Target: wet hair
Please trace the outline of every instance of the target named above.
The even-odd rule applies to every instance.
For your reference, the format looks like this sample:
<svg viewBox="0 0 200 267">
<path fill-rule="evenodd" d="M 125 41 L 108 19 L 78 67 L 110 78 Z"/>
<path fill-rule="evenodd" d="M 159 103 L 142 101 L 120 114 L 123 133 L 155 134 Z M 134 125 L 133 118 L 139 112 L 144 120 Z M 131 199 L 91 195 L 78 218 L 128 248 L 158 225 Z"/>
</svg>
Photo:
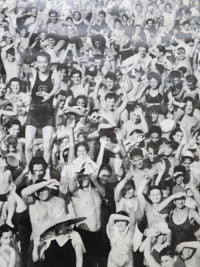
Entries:
<svg viewBox="0 0 200 267">
<path fill-rule="evenodd" d="M 122 190 L 122 193 L 123 197 L 124 197 L 127 190 L 127 189 L 124 188 L 127 187 L 128 185 L 128 187 L 133 189 L 134 191 L 135 189 L 135 184 L 133 180 L 128 180 L 124 186 Z"/>
<path fill-rule="evenodd" d="M 152 133 L 158 133 L 160 138 L 162 135 L 162 131 L 160 127 L 158 126 L 152 126 L 150 129 L 148 135 L 149 133 L 149 137 Z"/>
<path fill-rule="evenodd" d="M 88 98 L 84 95 L 79 95 L 74 99 L 73 103 L 74 101 L 74 105 L 76 105 L 76 104 L 80 98 L 81 99 L 84 101 L 84 106 L 86 109 L 88 102 Z"/>
<path fill-rule="evenodd" d="M 71 71 L 71 76 L 70 74 L 71 78 L 75 73 L 76 75 L 76 73 L 80 75 L 80 79 L 82 76 L 82 74 L 80 70 L 74 69 Z"/>
<path fill-rule="evenodd" d="M 180 165 L 176 166 L 174 169 L 174 174 L 175 172 L 179 172 L 183 173 L 183 176 L 187 175 L 186 174 L 186 170 L 184 166 Z"/>
<path fill-rule="evenodd" d="M 93 35 L 91 38 L 91 40 L 94 47 L 96 41 L 99 41 L 103 47 L 104 45 L 105 47 L 106 41 L 103 35 L 99 34 L 95 34 L 97 35 Z"/>
<path fill-rule="evenodd" d="M 183 101 L 184 103 L 191 102 L 192 102 L 193 108 L 195 104 L 195 103 L 193 98 L 189 96 L 188 96 L 184 98 Z"/>
<path fill-rule="evenodd" d="M 105 100 L 110 99 L 114 99 L 115 101 L 116 102 L 118 98 L 117 94 L 115 93 L 107 93 L 105 96 Z"/>
<path fill-rule="evenodd" d="M 116 76 L 116 74 L 112 72 L 108 72 L 105 76 L 105 80 L 109 78 L 114 81 L 118 80 L 117 79 Z"/>
<path fill-rule="evenodd" d="M 126 108 L 129 113 L 134 111 L 137 107 L 139 107 L 143 109 L 142 105 L 141 104 L 137 102 L 134 102 L 130 101 L 132 102 L 129 101 Z"/>
<path fill-rule="evenodd" d="M 15 119 L 10 119 L 6 124 L 5 126 L 8 131 L 13 125 L 19 125 L 20 128 L 21 126 L 21 124 L 19 120 Z"/>
<path fill-rule="evenodd" d="M 170 247 L 165 247 L 164 250 L 163 248 L 159 254 L 159 258 L 162 259 L 160 258 L 164 256 L 168 256 L 172 258 L 175 256 L 175 255 L 173 251 Z"/>
<path fill-rule="evenodd" d="M 186 77 L 186 81 L 189 82 L 190 82 L 194 85 L 196 85 L 198 81 L 196 77 L 195 76 L 191 74 L 192 75 L 187 75 Z"/>
<path fill-rule="evenodd" d="M 99 173 L 103 170 L 107 170 L 111 175 L 112 173 L 112 169 L 110 165 L 105 163 L 103 163 L 100 168 Z"/>
<path fill-rule="evenodd" d="M 130 153 L 130 158 L 133 159 L 133 157 L 140 156 L 143 158 L 144 157 L 143 152 L 141 148 L 133 148 Z"/>
<path fill-rule="evenodd" d="M 165 52 L 166 54 L 166 48 L 162 45 L 160 44 L 155 47 L 160 51 L 158 52 L 162 52 L 164 56 Z"/>
<path fill-rule="evenodd" d="M 56 10 L 52 9 L 49 11 L 49 16 L 53 14 L 55 14 L 57 17 L 57 13 L 58 14 Z"/>
<path fill-rule="evenodd" d="M 157 88 L 160 86 L 161 82 L 161 78 L 159 74 L 155 72 L 149 72 L 147 75 L 147 79 L 150 80 L 153 78 L 153 79 L 157 80 L 158 83 Z"/>
<path fill-rule="evenodd" d="M 148 195 L 150 195 L 151 191 L 155 190 L 159 190 L 161 193 L 162 196 L 162 191 L 160 187 L 160 186 L 153 185 L 155 186 L 150 186 L 149 188 Z"/>
<path fill-rule="evenodd" d="M 48 165 L 44 159 L 43 157 L 33 157 L 30 162 L 29 165 L 29 169 L 32 174 L 34 173 L 33 170 L 33 166 L 35 165 L 39 165 L 39 164 L 43 165 L 44 171 L 44 175 L 46 171 L 46 170 L 48 166 Z"/>
<path fill-rule="evenodd" d="M 179 78 L 180 79 L 181 78 L 181 74 L 180 71 L 175 70 L 170 72 L 168 78 L 170 79 L 168 80 L 173 80 L 175 78 Z"/>
<path fill-rule="evenodd" d="M 174 129 L 173 129 L 170 134 L 169 137 L 169 139 L 173 141 L 174 140 L 173 137 L 177 132 L 182 132 L 183 134 L 183 131 L 178 127 Z"/>
<path fill-rule="evenodd" d="M 158 154 L 159 149 L 158 145 L 152 142 L 149 142 L 147 145 L 147 151 L 149 148 L 153 149 L 154 153 L 157 154 Z"/>
<path fill-rule="evenodd" d="M 4 224 L 0 226 L 0 239 L 3 235 L 3 233 L 12 232 L 13 234 L 13 229 L 6 224 Z"/>
<path fill-rule="evenodd" d="M 82 146 L 85 147 L 85 148 L 87 152 L 88 153 L 90 149 L 89 150 L 89 146 L 88 143 L 83 141 L 84 142 L 79 142 L 79 143 L 75 145 L 75 154 L 77 157 L 77 153 L 78 147 Z"/>
</svg>

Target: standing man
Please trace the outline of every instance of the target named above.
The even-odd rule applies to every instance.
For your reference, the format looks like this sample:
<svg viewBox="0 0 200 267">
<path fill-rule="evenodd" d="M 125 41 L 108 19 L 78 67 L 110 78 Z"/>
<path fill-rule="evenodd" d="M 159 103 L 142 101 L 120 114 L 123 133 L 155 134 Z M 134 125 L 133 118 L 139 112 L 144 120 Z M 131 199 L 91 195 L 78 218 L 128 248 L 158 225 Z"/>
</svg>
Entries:
<svg viewBox="0 0 200 267">
<path fill-rule="evenodd" d="M 44 153 L 44 157 L 45 161 L 49 164 L 50 163 L 51 147 L 52 143 L 53 129 L 55 122 L 53 104 L 52 105 L 54 95 L 58 92 L 60 83 L 58 75 L 50 70 L 50 54 L 43 52 L 38 52 L 36 59 L 36 69 L 33 69 L 31 74 L 30 81 L 32 86 L 31 95 L 31 101 L 30 108 L 28 113 L 26 125 L 25 136 L 26 143 L 25 150 L 26 160 L 28 165 L 32 158 L 32 151 L 34 139 L 38 128 L 42 128 L 43 140 Z"/>
</svg>

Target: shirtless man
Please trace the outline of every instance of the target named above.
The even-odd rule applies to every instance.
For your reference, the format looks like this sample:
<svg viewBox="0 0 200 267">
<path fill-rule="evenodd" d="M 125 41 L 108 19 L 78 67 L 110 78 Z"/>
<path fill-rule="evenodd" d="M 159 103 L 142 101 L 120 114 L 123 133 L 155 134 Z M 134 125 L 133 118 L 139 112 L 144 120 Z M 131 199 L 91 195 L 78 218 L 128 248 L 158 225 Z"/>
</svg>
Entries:
<svg viewBox="0 0 200 267">
<path fill-rule="evenodd" d="M 50 190 L 55 189 L 61 184 L 54 179 L 48 180 L 48 181 L 43 179 L 39 181 L 39 182 L 29 186 L 22 190 L 22 196 L 24 200 L 29 207 L 29 212 L 32 229 L 32 233 L 31 238 L 33 241 L 31 245 L 33 246 L 33 243 L 39 242 L 40 236 L 44 231 L 44 229 L 47 229 L 49 224 L 64 216 L 68 215 L 66 203 L 64 199 L 59 197 L 54 196 Z M 29 266 L 38 266 L 33 264 Z M 33 258 L 30 256 L 31 260 Z"/>
<path fill-rule="evenodd" d="M 93 266 L 93 264 L 99 254 L 100 245 L 101 239 L 100 241 L 101 233 L 100 234 L 101 226 L 101 206 L 102 202 L 100 194 L 96 190 L 92 185 L 90 179 L 90 175 L 84 175 L 81 171 L 71 184 L 70 189 L 71 193 L 73 193 L 72 198 L 72 203 L 75 213 L 76 217 L 88 217 L 84 222 L 77 224 L 77 230 L 81 236 L 86 249 L 86 252 L 84 256 L 84 262 L 83 267 Z M 79 185 L 77 188 L 77 180 Z"/>
<path fill-rule="evenodd" d="M 12 222 L 12 218 L 14 214 L 15 210 L 15 202 L 11 195 L 10 194 L 10 185 L 13 183 L 12 178 L 10 170 L 6 170 L 7 164 L 5 159 L 1 157 L 0 160 L 0 205 L 0 211 L 1 217 L 0 215 L 1 221 L 0 219 L 0 224 L 5 223 L 11 227 L 15 227 L 14 226 Z M 5 201 L 6 203 L 8 205 L 5 205 Z"/>
</svg>

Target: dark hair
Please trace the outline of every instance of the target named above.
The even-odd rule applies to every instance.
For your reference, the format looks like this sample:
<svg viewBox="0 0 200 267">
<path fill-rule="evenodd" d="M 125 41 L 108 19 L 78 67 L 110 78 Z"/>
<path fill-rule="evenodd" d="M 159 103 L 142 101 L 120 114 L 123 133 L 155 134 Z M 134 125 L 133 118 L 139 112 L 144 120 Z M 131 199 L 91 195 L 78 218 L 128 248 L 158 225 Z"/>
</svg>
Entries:
<svg viewBox="0 0 200 267">
<path fill-rule="evenodd" d="M 13 229 L 6 224 L 4 224 L 0 226 L 0 239 L 2 237 L 3 233 L 6 233 L 11 231 L 13 234 Z"/>
<path fill-rule="evenodd" d="M 77 158 L 77 153 L 78 147 L 82 146 L 85 147 L 86 151 L 89 152 L 90 148 L 89 150 L 89 146 L 88 143 L 83 141 L 84 142 L 80 142 L 75 145 L 75 155 Z"/>
<path fill-rule="evenodd" d="M 159 254 L 160 259 L 162 259 L 160 258 L 164 256 L 168 256 L 172 258 L 175 256 L 175 255 L 173 251 L 170 247 L 165 247 L 164 250 L 163 248 Z"/>
<path fill-rule="evenodd" d="M 9 86 L 10 86 L 12 82 L 19 82 L 19 83 L 21 87 L 21 80 L 19 79 L 20 78 L 15 77 L 11 78 L 9 82 Z"/>
<path fill-rule="evenodd" d="M 187 75 L 186 78 L 187 83 L 188 82 L 192 82 L 194 86 L 195 85 L 196 85 L 198 81 L 196 77 L 195 76 L 191 74 L 192 75 Z"/>
<path fill-rule="evenodd" d="M 114 81 L 118 80 L 117 79 L 116 74 L 112 72 L 108 72 L 105 76 L 105 80 L 109 78 Z"/>
<path fill-rule="evenodd" d="M 152 133 L 158 133 L 160 138 L 162 135 L 162 131 L 160 127 L 158 126 L 152 126 L 150 129 L 148 135 L 149 133 L 149 137 Z"/>
<path fill-rule="evenodd" d="M 173 129 L 170 134 L 169 137 L 170 140 L 174 141 L 173 136 L 178 132 L 182 132 L 182 130 L 178 127 L 174 129 Z"/>
<path fill-rule="evenodd" d="M 147 144 L 147 151 L 149 148 L 153 149 L 154 153 L 157 154 L 158 154 L 159 149 L 158 145 L 154 143 L 151 141 Z"/>
<path fill-rule="evenodd" d="M 53 9 L 52 8 L 49 12 L 49 16 L 52 14 L 56 14 L 57 17 L 57 11 Z"/>
<path fill-rule="evenodd" d="M 8 130 L 14 125 L 19 125 L 20 128 L 21 126 L 21 124 L 19 120 L 15 119 L 11 119 L 5 124 L 7 125 L 5 125 L 7 130 Z"/>
<path fill-rule="evenodd" d="M 35 165 L 39 165 L 39 164 L 43 165 L 44 169 L 44 175 L 46 171 L 46 170 L 48 166 L 48 165 L 44 159 L 43 157 L 33 157 L 30 162 L 29 165 L 29 169 L 32 174 L 33 174 L 33 166 Z"/>
<path fill-rule="evenodd" d="M 100 168 L 99 170 L 99 174 L 102 170 L 107 170 L 111 175 L 112 173 L 112 169 L 110 165 L 105 163 L 103 163 Z"/>
<path fill-rule="evenodd" d="M 130 153 L 130 157 L 131 159 L 136 156 L 139 156 L 144 157 L 143 152 L 141 148 L 133 148 Z"/>
<path fill-rule="evenodd" d="M 161 193 L 162 195 L 162 191 L 160 187 L 161 186 L 159 186 L 153 185 L 155 186 L 150 186 L 149 189 L 148 193 L 150 196 L 150 192 L 153 190 L 159 190 Z"/>
<path fill-rule="evenodd" d="M 158 73 L 154 72 L 149 72 L 147 75 L 147 79 L 150 80 L 153 78 L 153 79 L 157 80 L 158 83 L 157 88 L 160 86 L 161 82 L 161 77 Z"/>
<path fill-rule="evenodd" d="M 116 103 L 118 97 L 116 93 L 107 93 L 105 96 L 105 100 L 110 99 L 114 99 Z"/>
<path fill-rule="evenodd" d="M 106 15 L 105 11 L 101 10 L 100 12 L 99 10 L 99 15 L 102 14 L 105 18 L 106 16 Z"/>
<path fill-rule="evenodd" d="M 122 194 L 124 198 L 125 192 L 125 188 L 127 185 L 131 187 L 129 188 L 133 188 L 134 191 L 135 189 L 135 184 L 133 180 L 128 180 L 124 186 L 122 190 Z"/>
<path fill-rule="evenodd" d="M 155 47 L 160 51 L 158 52 L 162 52 L 164 56 L 165 52 L 166 54 L 166 48 L 162 45 L 160 44 Z"/>
<path fill-rule="evenodd" d="M 84 101 L 84 106 L 86 109 L 88 102 L 88 98 L 84 95 L 79 95 L 74 99 L 73 103 L 74 101 L 74 105 L 76 105 L 76 104 L 80 98 L 81 99 Z"/>
<path fill-rule="evenodd" d="M 74 69 L 71 71 L 71 76 L 70 74 L 71 78 L 74 74 L 78 73 L 80 76 L 81 79 L 82 75 L 82 74 L 80 70 Z"/>
<path fill-rule="evenodd" d="M 121 210 L 121 211 L 116 212 L 116 214 L 123 215 L 124 216 L 128 216 L 129 217 L 128 213 L 125 211 Z"/>
</svg>

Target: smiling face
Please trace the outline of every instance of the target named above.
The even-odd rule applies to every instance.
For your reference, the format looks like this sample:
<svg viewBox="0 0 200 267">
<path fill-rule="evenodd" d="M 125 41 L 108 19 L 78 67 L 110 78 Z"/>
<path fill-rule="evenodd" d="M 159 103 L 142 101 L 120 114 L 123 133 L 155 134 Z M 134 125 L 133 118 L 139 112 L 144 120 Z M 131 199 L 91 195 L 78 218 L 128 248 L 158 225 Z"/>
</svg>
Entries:
<svg viewBox="0 0 200 267">
<path fill-rule="evenodd" d="M 102 185 L 103 184 L 104 185 L 108 183 L 109 179 L 111 178 L 111 174 L 108 170 L 104 169 L 102 169 L 99 174 L 99 179 Z"/>
<path fill-rule="evenodd" d="M 33 167 L 33 173 L 35 177 L 37 180 L 42 178 L 44 175 L 44 166 L 41 164 L 35 164 Z"/>
<path fill-rule="evenodd" d="M 20 91 L 20 82 L 18 81 L 12 81 L 10 85 L 10 87 L 12 91 L 14 94 L 18 94 Z"/>
<path fill-rule="evenodd" d="M 134 188 L 129 185 L 125 185 L 123 189 L 123 194 L 124 198 L 129 199 L 131 199 L 134 195 Z"/>
<path fill-rule="evenodd" d="M 162 197 L 162 193 L 161 192 L 159 189 L 154 189 L 150 191 L 149 197 L 153 204 L 157 204 L 161 202 Z"/>
<path fill-rule="evenodd" d="M 183 198 L 175 199 L 173 203 L 175 204 L 176 208 L 180 209 L 184 209 L 185 205 L 185 197 L 181 197 Z"/>
<path fill-rule="evenodd" d="M 107 98 L 106 101 L 106 106 L 109 111 L 114 111 L 115 110 L 115 106 L 116 102 L 114 98 Z"/>
<path fill-rule="evenodd" d="M 154 89 L 152 90 L 157 89 L 158 83 L 158 82 L 155 78 L 151 78 L 149 82 L 151 89 Z"/>
<path fill-rule="evenodd" d="M 38 56 L 37 58 L 36 65 L 40 72 L 44 73 L 48 71 L 49 63 L 48 59 L 44 56 Z"/>
<path fill-rule="evenodd" d="M 37 191 L 37 193 L 36 193 L 39 199 L 39 200 L 43 201 L 47 201 L 49 199 L 50 195 L 50 189 L 46 187 L 43 188 Z"/>
<path fill-rule="evenodd" d="M 77 150 L 77 157 L 83 157 L 87 156 L 87 151 L 85 147 L 83 146 L 79 146 Z"/>
<path fill-rule="evenodd" d="M 143 166 L 143 157 L 139 155 L 136 155 L 136 157 L 135 155 L 131 161 L 134 167 L 139 168 L 137 169 L 141 169 Z"/>
<path fill-rule="evenodd" d="M 122 233 L 124 232 L 128 224 L 128 222 L 124 220 L 118 220 L 120 221 L 116 221 L 116 223 L 115 223 L 119 232 Z"/>
<path fill-rule="evenodd" d="M 185 113 L 188 115 L 192 115 L 194 107 L 193 108 L 193 103 L 191 101 L 187 101 L 185 107 Z"/>
</svg>

